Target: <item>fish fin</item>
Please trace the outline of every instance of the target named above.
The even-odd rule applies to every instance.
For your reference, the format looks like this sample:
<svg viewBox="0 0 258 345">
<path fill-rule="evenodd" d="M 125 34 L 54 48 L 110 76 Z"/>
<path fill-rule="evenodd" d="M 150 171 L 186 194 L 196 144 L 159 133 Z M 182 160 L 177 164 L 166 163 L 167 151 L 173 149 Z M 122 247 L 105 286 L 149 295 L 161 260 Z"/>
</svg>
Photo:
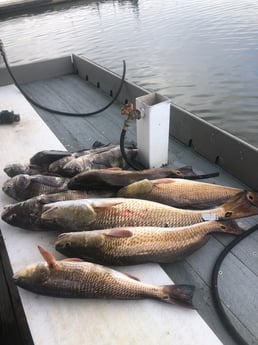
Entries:
<svg viewBox="0 0 258 345">
<path fill-rule="evenodd" d="M 176 181 L 175 179 L 169 178 L 165 178 L 161 179 L 151 180 L 151 181 L 154 185 L 163 184 L 168 184 L 175 183 Z"/>
<path fill-rule="evenodd" d="M 54 269 L 57 265 L 57 263 L 55 257 L 49 252 L 44 249 L 40 246 L 38 244 L 38 248 L 41 254 L 47 263 L 49 267 L 49 268 Z"/>
<path fill-rule="evenodd" d="M 194 309 L 192 302 L 193 295 L 195 288 L 193 285 L 187 285 L 181 284 L 183 285 L 166 285 L 162 286 L 163 292 L 164 293 L 161 299 L 163 301 L 170 304 L 179 304 L 179 305 Z"/>
<path fill-rule="evenodd" d="M 32 177 L 27 174 L 21 174 L 14 177 L 9 180 L 16 179 L 17 176 L 17 180 L 19 184 L 24 190 L 29 187 L 32 181 Z"/>
<path fill-rule="evenodd" d="M 113 171 L 120 171 L 123 169 L 119 167 L 109 167 L 111 168 L 107 168 L 106 170 Z"/>
<path fill-rule="evenodd" d="M 108 233 L 104 233 L 105 236 L 112 237 L 117 237 L 121 238 L 132 237 L 133 235 L 133 233 L 129 230 L 125 229 L 121 229 L 117 228 L 118 229 L 111 229 Z"/>
<path fill-rule="evenodd" d="M 89 204 L 94 208 L 98 208 L 107 209 L 111 208 L 124 202 L 125 200 L 117 198 L 110 198 L 112 199 L 106 198 L 101 198 L 99 199 L 88 199 Z"/>
<path fill-rule="evenodd" d="M 128 273 L 122 273 L 125 275 L 129 278 L 130 278 L 136 281 L 140 281 L 140 279 L 139 278 L 132 275 Z"/>
<path fill-rule="evenodd" d="M 66 259 L 62 259 L 61 261 L 74 262 L 84 262 L 84 260 L 79 258 L 64 258 Z"/>
<path fill-rule="evenodd" d="M 218 214 L 217 213 L 213 213 L 211 212 L 209 213 L 203 213 L 202 216 L 201 215 L 203 221 L 211 221 L 218 220 L 219 218 Z"/>
<path fill-rule="evenodd" d="M 147 179 L 142 179 L 144 180 L 137 181 L 130 184 L 120 189 L 117 194 L 119 196 L 127 196 L 127 197 L 131 196 L 135 197 L 143 195 L 145 195 L 151 192 L 153 188 L 153 182 Z"/>
</svg>

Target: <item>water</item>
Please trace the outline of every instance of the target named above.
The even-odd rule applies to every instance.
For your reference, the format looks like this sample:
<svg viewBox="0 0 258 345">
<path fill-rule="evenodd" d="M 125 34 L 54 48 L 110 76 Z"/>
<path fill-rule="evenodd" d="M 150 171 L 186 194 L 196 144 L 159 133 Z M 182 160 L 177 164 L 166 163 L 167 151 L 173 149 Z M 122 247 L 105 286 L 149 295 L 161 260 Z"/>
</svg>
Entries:
<svg viewBox="0 0 258 345">
<path fill-rule="evenodd" d="M 17 64 L 74 53 L 79 53 L 119 73 L 122 73 L 122 58 L 127 61 L 127 78 L 148 89 L 159 92 L 169 97 L 174 102 L 219 127 L 258 147 L 258 0 L 175 0 L 169 1 L 141 0 L 121 1 L 80 1 L 32 13 L 2 19 L 0 23 L 0 38 L 4 41 L 10 64 Z"/>
</svg>

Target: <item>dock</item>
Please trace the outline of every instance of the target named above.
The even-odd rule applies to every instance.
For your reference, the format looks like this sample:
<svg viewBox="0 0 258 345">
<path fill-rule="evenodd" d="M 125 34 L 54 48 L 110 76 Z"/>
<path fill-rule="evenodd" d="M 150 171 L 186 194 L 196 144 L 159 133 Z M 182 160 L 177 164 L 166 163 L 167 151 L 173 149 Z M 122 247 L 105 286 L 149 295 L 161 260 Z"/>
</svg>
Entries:
<svg viewBox="0 0 258 345">
<path fill-rule="evenodd" d="M 237 345 L 224 328 L 216 314 L 211 300 L 210 285 L 210 274 L 215 261 L 224 246 L 232 240 L 233 236 L 214 235 L 204 247 L 180 262 L 165 265 L 151 264 L 123 267 L 118 269 L 139 277 L 142 281 L 157 284 L 182 283 L 196 285 L 194 301 L 195 310 L 189 310 L 150 300 L 139 301 L 83 300 L 61 299 L 41 296 L 16 288 L 11 282 L 11 272 L 41 259 L 36 247 L 38 243 L 61 259 L 60 254 L 54 252 L 55 233 L 35 232 L 10 226 L 1 220 L 0 225 L 2 235 L 1 256 L 5 258 L 3 270 L 13 315 L 13 323 L 23 335 L 24 343 L 45 344 L 81 344 L 86 342 L 93 345 L 100 344 L 176 344 L 181 345 L 200 344 L 213 344 Z M 52 114 L 40 109 L 33 108 L 10 82 L 5 71 L 0 71 L 1 80 L 0 95 L 0 107 L 19 113 L 21 117 L 21 122 L 0 127 L 1 157 L 1 168 L 10 163 L 26 161 L 37 151 L 48 149 L 66 149 L 71 151 L 90 147 L 96 139 L 105 143 L 118 143 L 124 119 L 119 113 L 122 100 L 135 93 L 145 93 L 128 82 L 121 96 L 120 102 L 114 104 L 104 112 L 90 117 L 70 117 Z M 79 70 L 84 59 L 79 58 L 75 70 L 68 57 L 64 57 L 51 62 L 38 63 L 30 65 L 31 79 L 24 67 L 15 69 L 17 79 L 22 80 L 24 89 L 37 101 L 50 107 L 67 111 L 87 112 L 100 108 L 110 100 L 110 93 L 119 77 L 99 68 L 97 73 L 95 67 Z M 257 344 L 258 337 L 257 324 L 258 293 L 257 248 L 258 234 L 254 233 L 231 253 L 222 267 L 219 281 L 220 293 L 229 315 L 240 332 L 250 345 Z M 188 147 L 170 136 L 169 153 L 169 164 L 178 167 L 189 165 L 198 173 L 220 172 L 220 176 L 208 181 L 216 183 L 243 188 L 248 187 L 218 166 L 196 153 L 192 147 Z M 237 221 L 246 230 L 258 222 L 258 217 L 251 217 Z M 1 208 L 14 201 L 1 192 L 0 201 Z M 127 141 L 135 141 L 135 128 L 132 127 L 127 136 Z M 0 177 L 1 184 L 8 178 L 1 170 Z M 97 84 L 101 74 L 109 86 L 104 86 L 102 80 Z M 91 66 L 90 62 L 85 59 L 86 66 Z"/>
<path fill-rule="evenodd" d="M 15 0 L 13 1 L 11 0 L 8 1 L 0 2 L 0 16 L 2 15 L 6 15 L 15 14 L 21 12 L 28 11 L 34 9 L 45 8 L 51 6 L 69 2 L 70 3 L 78 1 L 76 0 Z"/>
</svg>

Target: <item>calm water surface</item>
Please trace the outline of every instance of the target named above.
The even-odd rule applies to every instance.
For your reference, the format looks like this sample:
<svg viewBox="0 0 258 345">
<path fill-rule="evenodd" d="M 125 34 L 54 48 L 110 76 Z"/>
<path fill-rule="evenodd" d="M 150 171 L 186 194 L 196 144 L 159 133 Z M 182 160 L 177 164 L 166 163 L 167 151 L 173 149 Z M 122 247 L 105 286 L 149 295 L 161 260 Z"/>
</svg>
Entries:
<svg viewBox="0 0 258 345">
<path fill-rule="evenodd" d="M 111 69 L 118 73 L 122 73 L 122 58 L 127 61 L 127 78 L 150 90 L 154 90 L 166 95 L 175 103 L 195 113 L 199 116 L 258 147 L 258 0 L 174 0 L 170 1 L 146 0 L 109 1 L 79 1 L 39 12 L 0 19 L 0 38 L 4 41 L 10 63 L 15 64 L 27 62 L 74 53 L 82 54 Z"/>
</svg>

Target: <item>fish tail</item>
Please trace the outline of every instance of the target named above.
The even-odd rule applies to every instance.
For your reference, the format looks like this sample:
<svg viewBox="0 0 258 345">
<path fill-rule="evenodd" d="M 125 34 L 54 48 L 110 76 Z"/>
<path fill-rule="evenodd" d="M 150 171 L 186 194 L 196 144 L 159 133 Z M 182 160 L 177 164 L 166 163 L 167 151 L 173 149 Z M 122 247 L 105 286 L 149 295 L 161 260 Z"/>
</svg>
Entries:
<svg viewBox="0 0 258 345">
<path fill-rule="evenodd" d="M 194 308 L 192 302 L 192 300 L 195 288 L 193 285 L 186 285 L 180 284 L 182 285 L 166 285 L 162 286 L 163 293 L 161 299 L 163 301 L 170 304 L 177 304 L 190 308 Z"/>
</svg>

